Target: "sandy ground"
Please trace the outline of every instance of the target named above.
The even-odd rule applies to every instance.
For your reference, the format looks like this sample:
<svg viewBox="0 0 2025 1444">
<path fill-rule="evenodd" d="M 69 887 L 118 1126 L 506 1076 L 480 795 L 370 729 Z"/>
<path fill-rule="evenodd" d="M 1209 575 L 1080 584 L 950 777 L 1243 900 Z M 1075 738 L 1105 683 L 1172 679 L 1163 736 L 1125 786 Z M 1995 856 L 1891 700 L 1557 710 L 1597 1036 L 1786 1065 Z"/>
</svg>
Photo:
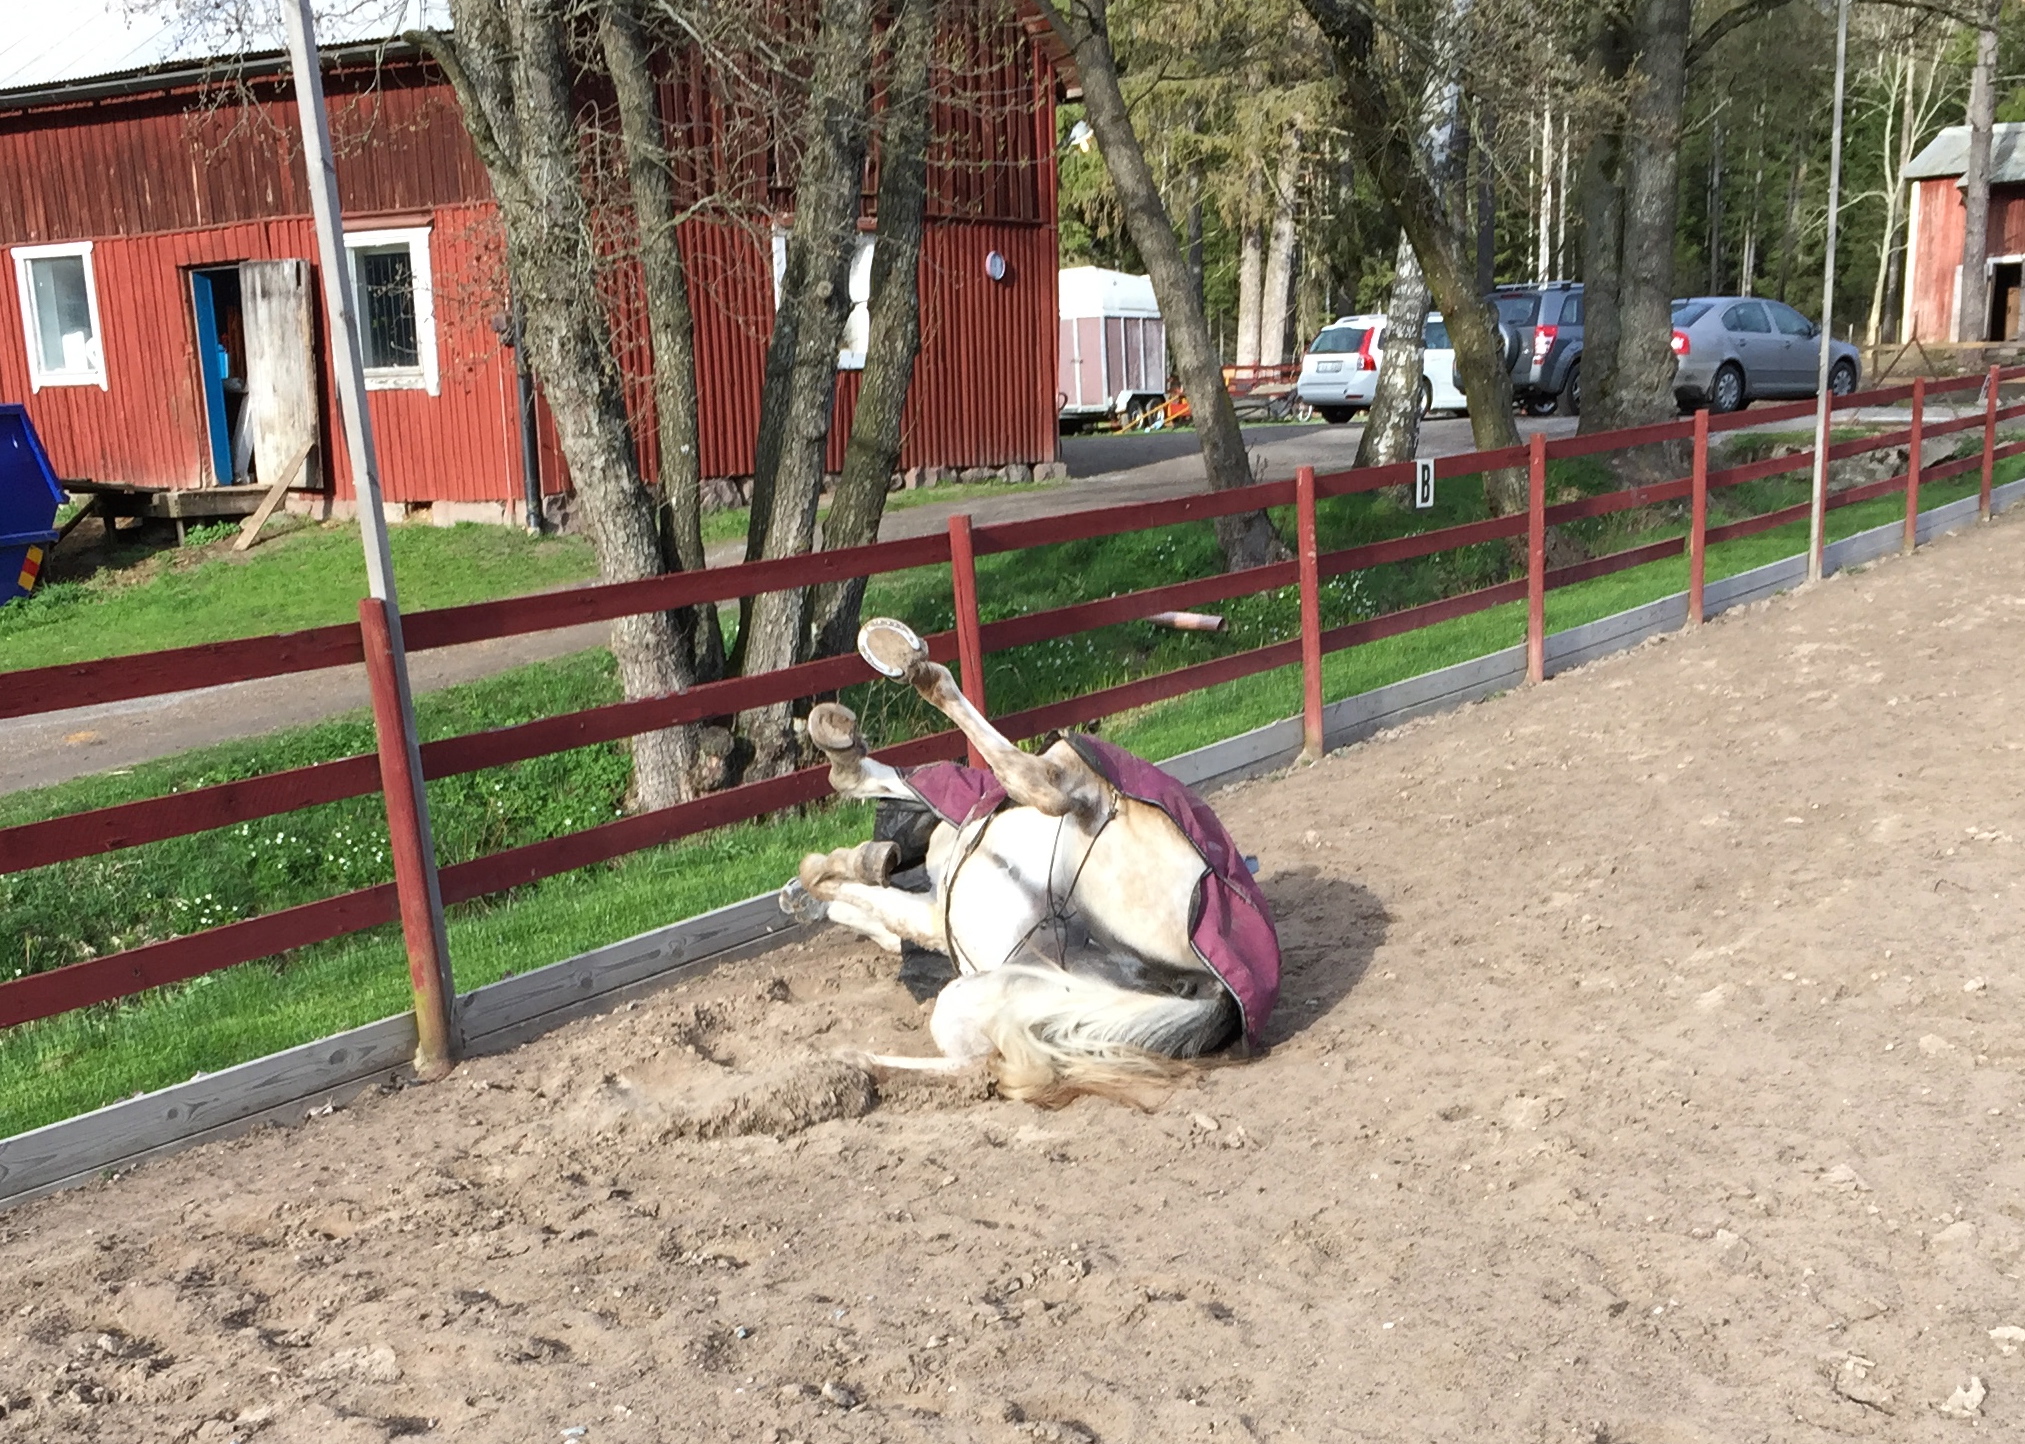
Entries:
<svg viewBox="0 0 2025 1444">
<path fill-rule="evenodd" d="M 354 1442 L 409 1436 L 494 1441 L 1492 1441 L 1666 1444 L 2025 1438 L 2025 1352 L 1990 1331 L 2025 1327 L 2021 902 L 2025 785 L 2025 520 L 2011 520 L 1333 756 L 1317 768 L 1218 795 L 1240 843 L 1261 853 L 1289 969 L 1267 1056 L 1211 1071 L 1151 1114 L 1087 1100 L 1054 1114 L 988 1098 L 980 1081 L 871 1094 L 826 1052 L 860 1042 L 925 1051 L 922 1017 L 884 957 L 839 936 L 734 967 L 417 1087 L 0 1215 L 0 1440 Z"/>
</svg>

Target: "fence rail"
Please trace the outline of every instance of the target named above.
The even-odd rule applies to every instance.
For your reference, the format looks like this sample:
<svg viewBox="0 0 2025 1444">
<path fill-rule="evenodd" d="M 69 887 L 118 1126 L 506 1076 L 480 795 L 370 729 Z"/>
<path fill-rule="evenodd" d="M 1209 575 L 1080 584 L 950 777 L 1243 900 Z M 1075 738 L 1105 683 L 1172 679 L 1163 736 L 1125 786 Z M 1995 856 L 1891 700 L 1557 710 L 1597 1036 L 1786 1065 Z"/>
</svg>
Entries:
<svg viewBox="0 0 2025 1444">
<path fill-rule="evenodd" d="M 1319 474 L 1225 491 L 981 527 L 958 515 L 947 533 L 790 558 L 413 613 L 401 619 L 408 649 L 425 650 L 729 600 L 810 584 L 949 564 L 957 626 L 925 639 L 936 661 L 957 661 L 964 691 L 983 706 L 986 655 L 1185 608 L 1294 587 L 1301 593 L 1298 636 L 999 717 L 998 726 L 1019 740 L 1283 667 L 1302 666 L 1304 734 L 1312 751 L 1321 740 L 1321 660 L 1327 654 L 1526 599 L 1529 675 L 1543 675 L 1545 592 L 1684 553 L 1691 559 L 1690 620 L 1699 620 L 1702 559 L 1708 545 L 1770 529 L 1808 515 L 1805 503 L 1709 528 L 1706 494 L 1813 466 L 1812 449 L 1708 472 L 1709 435 L 1812 414 L 1806 402 L 1471 453 L 1436 460 L 1436 482 L 1525 468 L 1530 499 L 1527 510 L 1323 553 L 1314 545 L 1317 501 L 1411 484 L 1412 463 Z M 983 623 L 979 615 L 974 558 L 1288 506 L 1296 511 L 1296 559 Z M 413 946 L 413 901 L 391 881 L 0 983 L 0 1027 L 51 1016 L 404 919 Z M 121 850 L 381 791 L 390 748 L 383 729 L 380 751 L 0 829 L 0 875 Z M 438 779 L 836 691 L 876 676 L 860 658 L 847 655 L 422 744 L 424 777 Z M 0 675 L 0 719 L 369 662 L 370 625 L 348 624 Z M 1835 400 L 1837 410 L 1913 402 L 1909 427 L 1831 444 L 1830 460 L 1913 445 L 1906 471 L 1830 495 L 1831 510 L 1904 491 L 1910 540 L 1921 485 L 1981 468 L 1982 514 L 1987 515 L 1994 464 L 2025 453 L 2025 442 L 1997 445 L 1997 426 L 2025 416 L 2025 403 L 2000 405 L 1998 386 L 2025 379 L 2025 368 L 1883 388 Z M 815 800 L 829 791 L 825 769 L 809 768 L 441 868 L 441 902 L 463 902 Z M 1326 578 L 1526 536 L 1526 576 L 1330 628 L 1320 626 L 1319 586 Z M 1551 505 L 1544 498 L 1548 462 L 1679 441 L 1692 444 L 1693 474 Z M 1547 527 L 1692 499 L 1690 532 L 1549 570 L 1543 545 Z M 961 736 L 947 730 L 880 750 L 879 758 L 904 767 L 965 755 Z M 1923 467 L 1919 443 L 1982 428 L 1982 452 Z M 1983 388 L 1981 414 L 1925 421 L 1930 398 Z M 384 684 L 369 667 L 376 700 Z"/>
</svg>

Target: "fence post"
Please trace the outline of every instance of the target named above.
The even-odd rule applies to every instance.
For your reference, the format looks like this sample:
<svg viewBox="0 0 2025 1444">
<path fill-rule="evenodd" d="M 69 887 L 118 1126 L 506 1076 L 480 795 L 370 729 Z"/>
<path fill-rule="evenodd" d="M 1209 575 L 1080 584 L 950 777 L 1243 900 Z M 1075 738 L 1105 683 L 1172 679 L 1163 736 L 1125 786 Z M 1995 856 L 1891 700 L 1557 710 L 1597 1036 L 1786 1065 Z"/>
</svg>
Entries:
<svg viewBox="0 0 2025 1444">
<path fill-rule="evenodd" d="M 1986 407 L 1983 450 L 1978 512 L 1979 520 L 1988 521 L 1991 515 L 1994 456 L 1998 405 L 1999 367 L 1993 364 L 1989 367 L 1986 385 Z"/>
<path fill-rule="evenodd" d="M 1313 466 L 1302 466 L 1297 470 L 1296 487 L 1298 563 L 1303 694 L 1303 762 L 1318 761 L 1324 752 L 1321 632 L 1319 608 L 1319 577 L 1315 481 Z"/>
<path fill-rule="evenodd" d="M 1916 548 L 1923 441 L 1923 431 L 1926 377 L 1915 377 L 1913 384 L 1911 420 L 1911 435 L 1906 486 L 1906 507 L 1901 552 L 1910 555 Z"/>
<path fill-rule="evenodd" d="M 1691 528 L 1688 541 L 1689 573 L 1687 622 L 1690 627 L 1700 626 L 1704 620 L 1704 596 L 1707 518 L 1708 431 L 1709 410 L 1697 409 L 1694 418 L 1691 495 Z"/>
<path fill-rule="evenodd" d="M 427 821 L 412 708 L 401 687 L 386 601 L 368 596 L 360 601 L 360 619 L 394 873 L 414 1001 L 417 1031 L 416 1072 L 427 1081 L 442 1077 L 455 1064 L 455 1046 L 450 1017 L 450 1000 L 453 990 L 436 862 Z"/>
<path fill-rule="evenodd" d="M 1526 673 L 1528 682 L 1537 683 L 1544 680 L 1545 504 L 1546 458 L 1546 436 L 1537 431 L 1529 440 L 1529 468 L 1528 595 Z"/>
<path fill-rule="evenodd" d="M 988 714 L 979 614 L 971 515 L 960 512 L 948 518 L 961 691 L 980 713 Z M 977 769 L 986 766 L 981 753 L 972 744 L 968 749 L 969 764 Z"/>
</svg>

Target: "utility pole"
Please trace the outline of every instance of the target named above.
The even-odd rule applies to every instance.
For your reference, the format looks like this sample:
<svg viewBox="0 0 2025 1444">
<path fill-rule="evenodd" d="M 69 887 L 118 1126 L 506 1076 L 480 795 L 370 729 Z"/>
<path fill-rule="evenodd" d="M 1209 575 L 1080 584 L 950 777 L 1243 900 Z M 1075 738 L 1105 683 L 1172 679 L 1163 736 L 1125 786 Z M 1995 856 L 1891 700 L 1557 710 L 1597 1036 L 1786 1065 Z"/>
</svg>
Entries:
<svg viewBox="0 0 2025 1444">
<path fill-rule="evenodd" d="M 340 204 L 310 0 L 285 0 L 281 7 L 286 25 L 330 337 L 332 368 L 363 541 L 369 596 L 361 605 L 361 619 L 374 704 L 390 838 L 417 1017 L 416 1072 L 424 1078 L 441 1077 L 454 1063 L 449 1008 L 452 989 L 440 891 L 371 423 L 365 404 L 365 384 L 352 277 L 342 235 Z"/>
</svg>

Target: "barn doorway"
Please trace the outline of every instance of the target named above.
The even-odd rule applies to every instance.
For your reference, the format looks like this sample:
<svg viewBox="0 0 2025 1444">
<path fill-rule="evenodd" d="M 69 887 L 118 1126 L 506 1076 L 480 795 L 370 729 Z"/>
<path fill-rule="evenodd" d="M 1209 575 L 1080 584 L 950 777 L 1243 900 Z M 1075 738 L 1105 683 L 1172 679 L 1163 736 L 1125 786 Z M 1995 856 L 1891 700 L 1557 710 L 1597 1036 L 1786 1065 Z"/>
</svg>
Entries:
<svg viewBox="0 0 2025 1444">
<path fill-rule="evenodd" d="M 2025 263 L 2015 257 L 1993 261 L 1991 271 L 1991 310 L 1985 340 L 2005 341 L 2018 337 L 2021 315 L 2021 272 L 2025 270 Z"/>
<path fill-rule="evenodd" d="M 251 434 L 246 424 L 246 355 L 242 295 L 237 265 L 192 270 L 189 274 L 213 485 L 227 485 L 247 479 L 251 455 Z"/>
</svg>

